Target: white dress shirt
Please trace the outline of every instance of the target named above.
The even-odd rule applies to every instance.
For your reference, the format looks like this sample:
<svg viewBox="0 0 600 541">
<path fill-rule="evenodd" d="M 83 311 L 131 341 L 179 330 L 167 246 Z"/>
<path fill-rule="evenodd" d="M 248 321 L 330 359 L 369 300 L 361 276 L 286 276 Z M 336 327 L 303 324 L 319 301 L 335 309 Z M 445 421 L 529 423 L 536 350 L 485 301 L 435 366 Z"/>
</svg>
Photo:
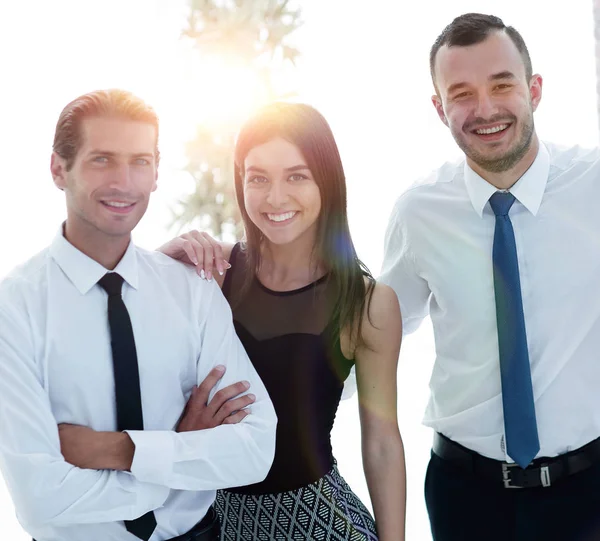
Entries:
<svg viewBox="0 0 600 541">
<path fill-rule="evenodd" d="M 158 525 L 150 541 L 162 541 L 186 532 L 203 517 L 214 499 L 216 489 L 259 482 L 267 475 L 274 455 L 276 418 L 270 399 L 234 331 L 230 309 L 217 285 L 199 279 L 193 270 L 157 252 L 146 252 L 131 244 L 114 271 L 124 277 L 123 298 L 131 318 L 136 343 L 145 431 L 128 431 L 136 447 L 131 472 L 80 469 L 67 463 L 61 455 L 57 423 L 84 425 L 98 431 L 116 431 L 116 408 L 106 293 L 96 282 L 108 271 L 68 243 L 59 233 L 50 247 L 21 266 L 0 284 L 0 466 L 23 528 L 39 541 L 140 541 L 126 530 L 122 521 L 134 519 L 153 509 Z M 218 387 L 247 379 L 257 399 L 243 422 L 195 432 L 173 432 L 192 390 L 218 363 L 228 367 Z"/>
<path fill-rule="evenodd" d="M 501 387 L 492 262 L 495 217 L 487 200 L 497 190 L 463 162 L 445 165 L 404 193 L 397 201 L 388 227 L 381 280 L 391 286 L 398 295 L 406 334 L 414 331 L 429 313 L 435 336 L 436 358 L 430 384 L 431 393 L 423 423 L 484 456 L 510 461 L 505 451 Z M 577 448 L 600 436 L 600 151 L 542 145 L 532 166 L 509 191 L 517 198 L 509 213 L 515 234 L 537 421 L 541 448 L 537 456 L 555 456 Z"/>
</svg>

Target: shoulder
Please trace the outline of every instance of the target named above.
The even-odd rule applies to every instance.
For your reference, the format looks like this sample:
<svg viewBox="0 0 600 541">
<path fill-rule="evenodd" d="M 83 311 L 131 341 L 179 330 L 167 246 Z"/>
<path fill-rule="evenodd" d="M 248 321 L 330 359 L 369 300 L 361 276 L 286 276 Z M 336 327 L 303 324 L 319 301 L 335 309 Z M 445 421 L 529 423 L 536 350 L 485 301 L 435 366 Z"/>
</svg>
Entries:
<svg viewBox="0 0 600 541">
<path fill-rule="evenodd" d="M 384 328 L 390 330 L 396 327 L 401 328 L 401 321 L 399 304 L 397 296 L 393 289 L 389 286 L 379 281 L 370 282 L 371 288 L 370 295 L 365 306 L 365 313 L 363 317 L 363 323 L 365 331 L 372 332 Z"/>
<path fill-rule="evenodd" d="M 564 146 L 544 141 L 543 143 L 547 150 L 550 158 L 551 175 L 571 172 L 575 174 L 584 172 L 589 169 L 596 169 L 600 168 L 600 149 L 596 147 L 589 148 L 578 145 L 574 146 Z"/>
<path fill-rule="evenodd" d="M 48 248 L 44 250 L 13 269 L 0 281 L 0 312 L 3 317 L 11 319 L 14 323 L 17 319 L 24 324 L 29 314 L 43 311 L 43 304 L 48 286 L 48 266 L 51 262 Z"/>
<path fill-rule="evenodd" d="M 149 277 L 150 282 L 160 283 L 163 290 L 165 289 L 174 296 L 181 297 L 182 302 L 185 301 L 195 303 L 199 302 L 199 296 L 205 301 L 214 294 L 214 288 L 218 287 L 214 281 L 209 282 L 199 277 L 194 266 L 183 263 L 157 251 L 149 251 L 136 246 L 140 271 Z"/>
<path fill-rule="evenodd" d="M 0 282 L 0 298 L 5 299 L 6 297 L 19 292 L 36 291 L 46 283 L 46 270 L 50 262 L 49 248 L 46 248 L 28 260 L 13 268 Z"/>
<path fill-rule="evenodd" d="M 392 288 L 380 282 L 375 282 L 372 289 L 372 293 L 365 304 L 361 324 L 361 335 L 354 351 L 354 357 L 358 364 L 365 360 L 373 358 L 373 356 L 389 354 L 389 358 L 396 361 L 402 337 L 402 322 L 398 300 Z"/>
<path fill-rule="evenodd" d="M 463 190 L 464 183 L 464 158 L 445 163 L 441 166 L 416 180 L 396 199 L 391 215 L 390 222 L 393 222 L 405 219 L 421 209 L 429 203 L 434 201 L 445 194 Z"/>
</svg>

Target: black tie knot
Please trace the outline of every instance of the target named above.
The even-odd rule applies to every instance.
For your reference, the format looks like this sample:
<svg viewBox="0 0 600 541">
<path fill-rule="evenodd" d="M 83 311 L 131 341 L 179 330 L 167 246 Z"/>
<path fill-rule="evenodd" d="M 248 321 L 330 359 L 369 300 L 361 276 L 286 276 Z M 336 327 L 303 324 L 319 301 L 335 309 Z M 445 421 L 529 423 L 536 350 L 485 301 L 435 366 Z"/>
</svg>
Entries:
<svg viewBox="0 0 600 541">
<path fill-rule="evenodd" d="M 511 207 L 515 200 L 515 196 L 509 192 L 496 192 L 491 196 L 489 201 L 492 209 L 496 216 L 507 216 Z"/>
<path fill-rule="evenodd" d="M 108 293 L 109 297 L 121 297 L 122 286 L 124 279 L 118 273 L 112 272 L 104 275 L 97 283 Z"/>
</svg>

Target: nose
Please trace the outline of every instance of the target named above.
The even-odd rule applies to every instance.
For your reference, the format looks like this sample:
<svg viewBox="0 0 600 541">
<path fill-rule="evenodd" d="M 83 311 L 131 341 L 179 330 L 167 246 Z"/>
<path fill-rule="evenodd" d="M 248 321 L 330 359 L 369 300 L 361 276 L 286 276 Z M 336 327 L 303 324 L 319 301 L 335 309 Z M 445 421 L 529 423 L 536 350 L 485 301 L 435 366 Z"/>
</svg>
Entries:
<svg viewBox="0 0 600 541">
<path fill-rule="evenodd" d="M 485 119 L 489 119 L 498 113 L 498 109 L 492 97 L 486 92 L 481 92 L 478 96 L 475 113 L 475 116 Z"/>
<path fill-rule="evenodd" d="M 289 196 L 287 182 L 275 181 L 270 184 L 269 189 L 267 196 L 267 203 L 275 209 L 283 207 L 288 200 Z"/>
<path fill-rule="evenodd" d="M 114 167 L 112 173 L 110 181 L 110 187 L 116 189 L 123 191 L 128 191 L 131 186 L 131 173 L 129 164 L 124 163 Z"/>
</svg>

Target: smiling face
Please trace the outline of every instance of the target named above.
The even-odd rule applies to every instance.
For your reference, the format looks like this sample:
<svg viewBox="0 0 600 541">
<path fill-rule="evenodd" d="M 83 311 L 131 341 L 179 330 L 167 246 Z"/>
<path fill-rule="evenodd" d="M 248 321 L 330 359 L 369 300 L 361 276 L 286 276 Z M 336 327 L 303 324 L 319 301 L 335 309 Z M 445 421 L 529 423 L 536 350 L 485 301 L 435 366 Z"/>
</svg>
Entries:
<svg viewBox="0 0 600 541">
<path fill-rule="evenodd" d="M 535 74 L 528 82 L 522 56 L 509 36 L 500 30 L 492 33 L 483 41 L 474 45 L 449 47 L 445 45 L 438 51 L 435 63 L 435 80 L 438 93 L 432 99 L 440 118 L 449 128 L 456 142 L 466 155 L 469 163 L 487 171 L 498 173 L 512 169 L 531 151 L 534 132 L 533 114 L 541 98 L 542 78 Z"/>
<path fill-rule="evenodd" d="M 69 169 L 66 161 L 55 152 L 52 156 L 51 170 L 56 185 L 66 193 L 68 219 L 66 225 L 67 237 L 82 239 L 106 241 L 129 239 L 130 234 L 145 212 L 148 205 L 150 193 L 156 189 L 157 171 L 155 151 L 157 134 L 154 126 L 146 122 L 134 121 L 112 116 L 96 116 L 83 119 L 81 126 L 81 144 Z"/>
<path fill-rule="evenodd" d="M 299 149 L 293 144 L 282 138 L 275 138 L 265 143 L 256 146 L 250 150 L 244 160 L 243 182 L 244 204 L 248 217 L 270 243 L 281 245 L 305 240 L 313 245 L 316 239 L 317 225 L 321 207 L 321 197 L 319 188 Z"/>
</svg>

